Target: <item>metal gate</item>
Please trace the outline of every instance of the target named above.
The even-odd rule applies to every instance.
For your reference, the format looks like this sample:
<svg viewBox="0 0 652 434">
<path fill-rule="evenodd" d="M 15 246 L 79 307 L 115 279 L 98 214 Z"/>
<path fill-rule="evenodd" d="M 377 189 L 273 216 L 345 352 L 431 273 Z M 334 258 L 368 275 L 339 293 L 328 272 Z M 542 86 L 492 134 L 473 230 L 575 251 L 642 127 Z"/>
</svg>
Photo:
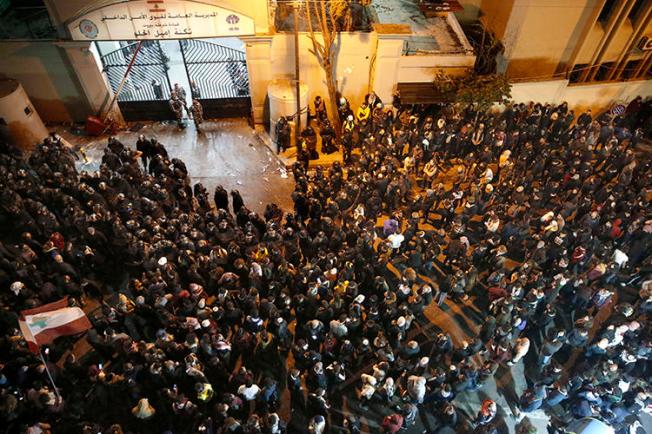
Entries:
<svg viewBox="0 0 652 434">
<path fill-rule="evenodd" d="M 251 104 L 247 66 L 245 53 L 237 50 L 208 41 L 187 39 L 179 41 L 190 84 L 192 96 L 200 100 L 206 118 L 247 117 L 251 116 Z"/>
<path fill-rule="evenodd" d="M 126 121 L 173 119 L 172 113 L 169 106 L 170 91 L 171 87 L 168 75 L 168 59 L 164 54 L 158 41 L 143 41 L 133 66 L 121 93 L 118 97 L 118 104 Z M 126 43 L 126 45 L 101 57 L 109 82 L 115 93 L 137 48 L 138 42 Z"/>
</svg>

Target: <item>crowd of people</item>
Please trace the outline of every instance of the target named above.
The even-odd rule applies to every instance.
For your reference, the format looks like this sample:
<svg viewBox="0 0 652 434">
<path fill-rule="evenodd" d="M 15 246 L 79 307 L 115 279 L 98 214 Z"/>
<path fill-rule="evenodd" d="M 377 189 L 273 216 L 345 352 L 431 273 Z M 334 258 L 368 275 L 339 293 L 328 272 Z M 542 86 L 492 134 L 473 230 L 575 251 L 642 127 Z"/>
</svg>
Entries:
<svg viewBox="0 0 652 434">
<path fill-rule="evenodd" d="M 74 154 L 53 136 L 28 156 L 6 148 L 0 154 L 0 281 L 1 285 L 0 417 L 8 432 L 123 433 L 302 433 L 415 432 L 434 419 L 430 432 L 504 432 L 505 418 L 542 409 L 553 419 L 549 430 L 561 433 L 569 421 L 595 416 L 624 434 L 650 406 L 652 214 L 648 206 L 652 176 L 649 156 L 634 153 L 639 136 L 631 112 L 622 116 L 575 114 L 566 105 L 516 104 L 497 114 L 449 105 L 432 112 L 394 102 L 390 110 L 372 93 L 355 115 L 344 97 L 341 102 L 342 141 L 345 163 L 309 171 L 304 157 L 294 165 L 293 211 L 270 204 L 262 216 L 250 210 L 239 193 L 218 187 L 212 195 L 199 183 L 192 185 L 185 163 L 168 155 L 163 143 L 141 136 L 135 149 L 109 138 L 99 172 L 77 172 Z M 63 298 L 86 310 L 94 326 L 85 336 L 60 338 L 44 349 L 45 363 L 30 351 L 17 328 L 18 312 Z M 518 397 L 506 394 L 507 408 L 489 396 L 471 413 L 462 409 L 464 396 L 483 396 L 487 384 L 525 361 L 526 389 Z M 461 335 L 450 312 L 455 305 L 478 322 Z M 432 320 L 448 315 L 446 328 L 433 327 Z"/>
</svg>

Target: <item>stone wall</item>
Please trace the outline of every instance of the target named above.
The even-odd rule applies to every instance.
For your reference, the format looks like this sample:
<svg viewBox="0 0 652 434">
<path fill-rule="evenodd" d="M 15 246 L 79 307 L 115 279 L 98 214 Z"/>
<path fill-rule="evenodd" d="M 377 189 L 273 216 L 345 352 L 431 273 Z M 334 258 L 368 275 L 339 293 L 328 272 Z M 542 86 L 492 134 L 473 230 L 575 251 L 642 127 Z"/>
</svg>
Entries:
<svg viewBox="0 0 652 434">
<path fill-rule="evenodd" d="M 522 102 L 526 103 L 530 101 L 545 102 L 556 104 L 566 101 L 572 109 L 579 111 L 591 108 L 594 113 L 610 107 L 615 101 L 625 104 L 639 95 L 646 97 L 652 96 L 652 80 L 630 81 L 620 82 L 569 85 L 568 80 L 551 80 L 547 81 L 514 83 L 512 87 L 512 99 L 516 102 Z"/>
</svg>

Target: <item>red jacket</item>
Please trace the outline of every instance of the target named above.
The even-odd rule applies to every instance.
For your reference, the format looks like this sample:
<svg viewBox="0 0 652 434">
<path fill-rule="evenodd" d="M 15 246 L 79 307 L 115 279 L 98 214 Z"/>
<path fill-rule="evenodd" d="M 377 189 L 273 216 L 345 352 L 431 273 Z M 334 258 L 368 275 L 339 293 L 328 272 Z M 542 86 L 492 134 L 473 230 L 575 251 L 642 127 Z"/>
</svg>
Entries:
<svg viewBox="0 0 652 434">
<path fill-rule="evenodd" d="M 402 428 L 404 418 L 402 415 L 394 413 L 396 414 L 389 415 L 385 417 L 382 423 L 383 432 L 395 434 Z"/>
</svg>

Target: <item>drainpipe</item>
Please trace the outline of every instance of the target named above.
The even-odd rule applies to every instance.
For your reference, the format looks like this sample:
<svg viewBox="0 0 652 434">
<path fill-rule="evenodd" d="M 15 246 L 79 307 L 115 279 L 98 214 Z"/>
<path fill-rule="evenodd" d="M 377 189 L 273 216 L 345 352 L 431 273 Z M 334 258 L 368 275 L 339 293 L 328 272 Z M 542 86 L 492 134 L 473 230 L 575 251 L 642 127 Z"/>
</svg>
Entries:
<svg viewBox="0 0 652 434">
<path fill-rule="evenodd" d="M 646 2 L 644 9 L 639 14 L 634 24 L 633 31 L 628 40 L 623 51 L 620 54 L 615 64 L 611 69 L 607 77 L 607 80 L 620 79 L 621 75 L 627 64 L 631 56 L 631 52 L 634 48 L 649 25 L 652 20 L 652 2 Z"/>
<path fill-rule="evenodd" d="M 612 41 L 627 15 L 635 3 L 635 0 L 628 0 L 621 2 L 616 2 L 616 10 L 612 11 L 606 27 L 605 32 L 598 45 L 589 63 L 590 66 L 582 73 L 579 81 L 583 82 L 593 80 L 599 68 L 601 62 L 608 47 Z"/>
</svg>

